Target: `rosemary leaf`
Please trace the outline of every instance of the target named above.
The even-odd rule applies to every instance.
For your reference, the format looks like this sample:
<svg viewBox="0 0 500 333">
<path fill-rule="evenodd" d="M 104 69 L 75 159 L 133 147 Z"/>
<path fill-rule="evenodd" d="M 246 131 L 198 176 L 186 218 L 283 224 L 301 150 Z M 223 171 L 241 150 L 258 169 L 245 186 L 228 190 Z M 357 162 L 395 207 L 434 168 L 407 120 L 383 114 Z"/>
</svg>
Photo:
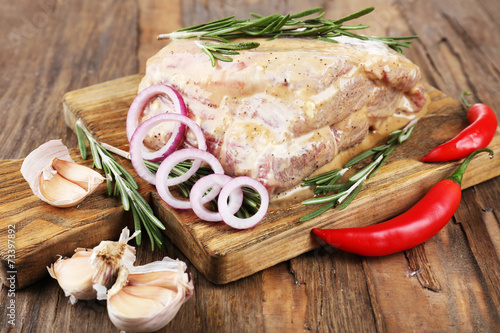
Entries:
<svg viewBox="0 0 500 333">
<path fill-rule="evenodd" d="M 358 163 L 368 157 L 376 153 L 377 152 L 375 149 L 371 149 L 364 152 L 352 159 L 348 162 L 345 165 L 346 168 L 349 168 L 354 165 Z"/>
<path fill-rule="evenodd" d="M 137 209 L 134 203 L 133 203 L 131 207 L 132 212 L 133 216 L 134 226 L 135 230 L 140 230 L 141 228 L 141 220 L 138 214 Z M 140 245 L 142 240 L 141 233 L 138 233 L 138 234 L 135 239 L 137 245 Z"/>
<path fill-rule="evenodd" d="M 328 35 L 320 37 L 316 37 L 315 39 L 321 40 L 327 42 L 333 43 L 337 43 L 339 42 L 335 40 L 330 37 L 336 37 L 340 35 L 339 33 L 335 33 L 337 34 Z"/>
<path fill-rule="evenodd" d="M 309 213 L 301 218 L 301 219 L 298 221 L 303 222 L 310 220 L 319 216 L 330 209 L 334 207 L 335 203 L 336 202 L 332 201 L 328 203 L 320 208 L 313 211 L 314 212 Z"/>
<path fill-rule="evenodd" d="M 343 192 L 339 192 L 339 193 L 328 196 L 320 197 L 309 199 L 303 201 L 302 204 L 307 205 L 311 205 L 325 203 L 338 200 L 338 199 L 344 195 L 344 193 Z"/>
<path fill-rule="evenodd" d="M 354 199 L 360 191 L 363 185 L 364 181 L 364 179 L 346 199 L 345 201 L 340 204 L 337 208 L 338 210 L 342 210 L 346 208 Z"/>
<path fill-rule="evenodd" d="M 79 126 L 75 126 L 78 143 L 78 144 L 82 159 L 85 160 L 87 159 L 87 150 L 85 142 L 84 135 L 82 132 L 81 128 Z"/>
<path fill-rule="evenodd" d="M 291 16 L 291 15 L 288 14 L 280 19 L 281 20 L 276 21 L 276 23 L 273 27 L 273 25 L 269 25 L 266 29 L 262 30 L 262 34 L 264 34 L 270 32 L 279 32 L 285 25 L 289 20 Z"/>
<path fill-rule="evenodd" d="M 368 178 L 372 178 L 381 168 L 385 163 L 389 155 L 384 155 L 384 156 L 380 162 L 377 166 L 368 176 Z"/>
<path fill-rule="evenodd" d="M 340 27 L 339 28 L 339 29 L 346 30 L 359 30 L 369 28 L 369 25 L 357 24 L 359 25 L 349 25 L 351 26 L 344 25 Z"/>
<path fill-rule="evenodd" d="M 212 67 L 215 67 L 216 63 L 216 61 L 213 53 L 204 46 L 205 45 L 201 43 L 197 43 L 197 44 L 201 49 L 204 53 L 208 55 L 211 62 Z"/>
<path fill-rule="evenodd" d="M 336 24 L 340 24 L 366 15 L 372 12 L 375 8 L 373 7 L 369 7 L 348 15 L 340 19 L 333 21 Z"/>
<path fill-rule="evenodd" d="M 297 13 L 289 16 L 291 17 L 289 18 L 294 19 L 301 18 L 307 16 L 320 12 L 323 10 L 323 7 L 317 7 L 309 9 Z"/>
<path fill-rule="evenodd" d="M 95 157 L 93 153 L 93 165 L 98 169 L 102 169 L 101 157 L 98 153 L 98 150 L 95 141 L 91 140 L 89 140 L 89 144 L 92 152 L 96 152 Z"/>
<path fill-rule="evenodd" d="M 232 62 L 232 58 L 225 56 L 218 52 L 213 52 L 212 54 L 214 58 L 215 59 L 220 60 L 226 62 Z"/>
<path fill-rule="evenodd" d="M 218 26 L 222 23 L 224 22 L 231 21 L 234 17 L 235 16 L 232 16 L 228 17 L 213 21 L 211 23 L 198 25 L 183 28 L 176 30 L 180 32 L 185 31 L 195 31 L 198 29 L 202 28 L 206 30 L 206 29 L 211 27 L 214 26 Z"/>
<path fill-rule="evenodd" d="M 116 183 L 115 187 L 119 189 L 119 192 L 121 197 L 122 205 L 125 211 L 129 211 L 130 210 L 130 206 L 129 195 L 127 189 L 127 187 L 124 182 L 122 178 L 118 177 L 116 179 Z"/>
<path fill-rule="evenodd" d="M 314 192 L 315 194 L 319 194 L 327 192 L 338 191 L 345 191 L 349 189 L 349 187 L 355 182 L 349 181 L 348 182 L 341 184 L 324 185 L 320 185 L 316 186 Z"/>
</svg>

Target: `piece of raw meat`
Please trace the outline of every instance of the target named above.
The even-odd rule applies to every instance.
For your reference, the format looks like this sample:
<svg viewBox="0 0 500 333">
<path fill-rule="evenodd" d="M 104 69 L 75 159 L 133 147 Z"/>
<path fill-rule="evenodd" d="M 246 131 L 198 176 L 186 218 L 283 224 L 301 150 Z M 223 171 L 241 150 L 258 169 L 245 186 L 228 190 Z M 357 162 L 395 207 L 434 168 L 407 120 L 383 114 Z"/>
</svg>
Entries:
<svg viewBox="0 0 500 333">
<path fill-rule="evenodd" d="M 139 91 L 151 85 L 160 83 L 172 86 L 183 96 L 190 117 L 200 125 L 206 137 L 209 151 L 219 159 L 227 173 L 234 176 L 245 175 L 259 179 L 273 195 L 294 187 L 315 170 L 332 160 L 338 153 L 361 142 L 370 130 L 376 130 L 384 120 L 396 113 L 415 113 L 421 110 L 427 99 L 420 83 L 420 69 L 408 59 L 379 42 L 363 41 L 347 37 L 337 38 L 338 44 L 311 39 L 295 39 L 256 40 L 262 44 L 256 49 L 242 51 L 229 62 L 218 61 L 215 67 L 211 66 L 208 56 L 199 49 L 194 40 L 182 40 L 172 42 L 147 61 L 146 73 L 139 87 Z M 160 97 L 150 103 L 144 112 L 143 120 L 172 108 L 166 97 Z M 162 147 L 168 138 L 168 131 L 159 127 L 145 141 L 153 150 Z M 194 138 L 188 135 L 186 145 L 195 145 Z"/>
</svg>

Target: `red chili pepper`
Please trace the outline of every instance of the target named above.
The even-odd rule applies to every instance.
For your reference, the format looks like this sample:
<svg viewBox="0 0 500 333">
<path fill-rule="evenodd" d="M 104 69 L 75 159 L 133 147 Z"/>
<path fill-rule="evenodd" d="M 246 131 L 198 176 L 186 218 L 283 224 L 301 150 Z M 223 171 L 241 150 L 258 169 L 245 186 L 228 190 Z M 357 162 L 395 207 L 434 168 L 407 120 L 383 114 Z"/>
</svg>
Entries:
<svg viewBox="0 0 500 333">
<path fill-rule="evenodd" d="M 344 251 L 366 256 L 380 256 L 392 254 L 409 249 L 426 241 L 439 232 L 453 216 L 460 203 L 461 197 L 461 182 L 466 168 L 473 157 L 478 153 L 488 151 L 493 158 L 493 151 L 489 149 L 479 149 L 470 154 L 450 177 L 435 184 L 427 194 L 409 210 L 402 214 L 385 222 L 365 227 L 336 229 L 319 229 L 315 228 L 311 231 L 328 244 Z"/>
<path fill-rule="evenodd" d="M 494 137 L 497 127 L 497 119 L 495 114 L 491 108 L 486 105 L 481 103 L 477 103 L 471 106 L 465 99 L 464 95 L 470 92 L 462 92 L 462 98 L 463 102 L 468 109 L 467 116 L 470 124 L 456 136 L 450 140 L 438 146 L 433 149 L 420 160 L 423 162 L 439 162 L 455 160 L 464 158 L 477 149 L 486 148 Z"/>
</svg>

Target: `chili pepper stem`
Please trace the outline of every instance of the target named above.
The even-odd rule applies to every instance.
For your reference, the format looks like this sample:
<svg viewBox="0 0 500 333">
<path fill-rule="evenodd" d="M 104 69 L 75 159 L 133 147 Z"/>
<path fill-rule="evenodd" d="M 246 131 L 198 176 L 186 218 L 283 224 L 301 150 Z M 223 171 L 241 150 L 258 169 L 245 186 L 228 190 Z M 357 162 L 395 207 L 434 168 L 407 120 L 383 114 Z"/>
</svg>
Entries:
<svg viewBox="0 0 500 333">
<path fill-rule="evenodd" d="M 493 158 L 494 154 L 493 150 L 486 148 L 482 148 L 484 149 L 480 149 L 476 150 L 469 155 L 454 172 L 448 179 L 449 179 L 455 182 L 461 186 L 461 182 L 463 178 L 463 176 L 468 165 L 475 155 L 482 152 L 489 152 L 490 156 L 490 158 Z"/>
<path fill-rule="evenodd" d="M 469 95 L 472 93 L 468 91 L 463 91 L 461 94 L 461 99 L 466 108 L 469 109 L 472 105 L 466 100 L 465 95 Z"/>
</svg>

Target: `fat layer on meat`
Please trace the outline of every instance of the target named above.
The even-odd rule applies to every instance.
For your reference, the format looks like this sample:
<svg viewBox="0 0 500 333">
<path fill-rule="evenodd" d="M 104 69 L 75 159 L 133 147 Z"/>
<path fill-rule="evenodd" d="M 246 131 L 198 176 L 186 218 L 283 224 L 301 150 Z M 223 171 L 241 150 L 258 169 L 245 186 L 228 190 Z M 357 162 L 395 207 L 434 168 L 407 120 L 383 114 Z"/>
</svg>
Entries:
<svg viewBox="0 0 500 333">
<path fill-rule="evenodd" d="M 397 113 L 417 113 L 426 102 L 426 96 L 420 84 L 420 69 L 406 58 L 380 42 L 364 41 L 343 36 L 333 43 L 310 39 L 277 39 L 270 41 L 256 38 L 260 45 L 257 49 L 242 51 L 229 62 L 218 61 L 213 68 L 206 54 L 202 52 L 193 40 L 173 41 L 148 61 L 145 75 L 139 87 L 139 91 L 151 85 L 160 83 L 172 86 L 183 96 L 190 117 L 200 125 L 206 137 L 209 151 L 219 159 L 227 173 L 234 176 L 245 175 L 258 179 L 274 194 L 294 187 L 315 170 L 329 162 L 340 152 L 361 142 L 370 131 L 376 131 L 381 122 Z M 166 97 L 159 97 L 148 105 L 144 111 L 143 120 L 172 108 Z M 165 128 L 158 128 L 145 141 L 150 148 L 157 149 L 165 143 L 169 134 Z M 195 139 L 188 134 L 185 145 L 196 145 Z"/>
</svg>

